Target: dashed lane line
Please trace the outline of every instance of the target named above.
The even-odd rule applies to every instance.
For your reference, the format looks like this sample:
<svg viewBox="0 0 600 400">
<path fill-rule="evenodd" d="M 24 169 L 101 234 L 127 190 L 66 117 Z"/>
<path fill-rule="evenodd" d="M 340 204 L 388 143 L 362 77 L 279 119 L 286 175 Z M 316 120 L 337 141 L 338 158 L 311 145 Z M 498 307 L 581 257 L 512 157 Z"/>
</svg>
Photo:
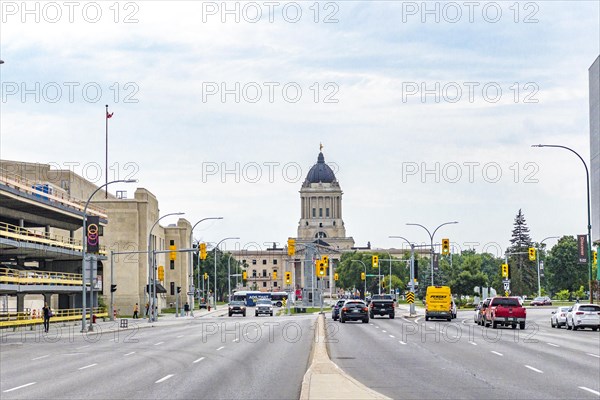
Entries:
<svg viewBox="0 0 600 400">
<path fill-rule="evenodd" d="M 124 355 L 124 356 L 128 356 L 134 354 L 135 352 L 136 351 L 131 351 L 133 352 L 130 352 Z"/>
<path fill-rule="evenodd" d="M 558 345 L 553 343 L 547 342 L 547 345 L 554 347 L 561 347 Z"/>
<path fill-rule="evenodd" d="M 593 357 L 600 358 L 600 356 L 592 353 L 585 353 L 588 355 Z"/>
<path fill-rule="evenodd" d="M 169 379 L 175 375 L 172 374 L 170 374 L 160 379 L 155 382 L 156 384 L 161 383 Z"/>
<path fill-rule="evenodd" d="M 540 370 L 531 366 L 527 365 L 525 365 L 525 367 L 535 372 L 542 374 L 544 372 Z"/>
<path fill-rule="evenodd" d="M 205 357 L 201 357 L 196 360 L 192 362 L 194 363 L 196 363 L 200 362 L 205 359 Z"/>
<path fill-rule="evenodd" d="M 46 355 L 37 357 L 32 359 L 31 361 L 34 361 L 49 357 L 49 354 Z"/>
<path fill-rule="evenodd" d="M 91 364 L 83 367 L 78 368 L 78 370 L 82 370 L 87 369 L 93 367 L 97 365 L 97 363 L 93 363 L 95 364 Z"/>
<path fill-rule="evenodd" d="M 598 396 L 600 396 L 600 392 L 597 391 L 586 387 L 580 386 L 578 388 L 589 392 L 594 394 Z"/>
<path fill-rule="evenodd" d="M 77 350 L 85 348 L 90 347 L 90 345 L 86 345 L 84 346 L 78 347 L 76 348 Z"/>
<path fill-rule="evenodd" d="M 164 343 L 162 340 L 161 342 L 155 343 L 154 346 L 156 346 L 160 345 Z"/>
<path fill-rule="evenodd" d="M 400 344 L 404 345 L 408 344 L 407 343 L 403 341 L 399 341 Z"/>
<path fill-rule="evenodd" d="M 503 356 L 503 354 L 495 351 L 492 351 L 490 352 L 499 356 Z"/>
<path fill-rule="evenodd" d="M 185 336 L 186 335 L 181 335 L 177 336 L 177 338 L 181 338 Z"/>
<path fill-rule="evenodd" d="M 36 384 L 36 382 L 31 382 L 20 386 L 5 390 L 2 392 L 6 393 L 18 390 L 32 385 Z"/>
<path fill-rule="evenodd" d="M 478 346 L 477 345 L 477 343 L 470 341 L 468 342 L 472 345 Z"/>
<path fill-rule="evenodd" d="M 389 337 L 391 338 L 395 338 L 395 336 L 390 334 Z"/>
<path fill-rule="evenodd" d="M 225 346 L 222 346 L 218 348 L 215 350 L 218 351 L 222 350 Z"/>
</svg>

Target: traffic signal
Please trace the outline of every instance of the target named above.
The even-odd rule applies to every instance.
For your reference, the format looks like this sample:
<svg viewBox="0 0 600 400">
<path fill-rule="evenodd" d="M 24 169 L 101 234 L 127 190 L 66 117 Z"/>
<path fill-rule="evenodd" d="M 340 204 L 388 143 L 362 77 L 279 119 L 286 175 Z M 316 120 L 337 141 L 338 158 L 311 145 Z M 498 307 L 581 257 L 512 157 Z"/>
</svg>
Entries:
<svg viewBox="0 0 600 400">
<path fill-rule="evenodd" d="M 324 277 L 325 275 L 325 263 L 321 260 L 317 260 L 317 264 L 316 273 L 317 277 Z"/>
<path fill-rule="evenodd" d="M 201 243 L 200 246 L 200 258 L 201 260 L 205 260 L 207 258 L 206 245 L 205 243 Z"/>
<path fill-rule="evenodd" d="M 502 264 L 501 269 L 503 279 L 504 278 L 508 278 L 509 274 L 509 268 L 508 264 Z"/>
<path fill-rule="evenodd" d="M 287 284 L 291 284 L 292 280 L 292 276 L 291 272 L 285 272 L 285 283 Z"/>
<path fill-rule="evenodd" d="M 159 266 L 158 269 L 158 280 L 160 281 L 164 281 L 164 266 Z"/>
<path fill-rule="evenodd" d="M 248 272 L 244 271 L 242 273 L 242 280 L 246 281 L 247 279 L 247 273 Z"/>
<path fill-rule="evenodd" d="M 288 256 L 294 256 L 295 254 L 295 239 L 291 238 L 289 238 L 287 242 L 288 246 Z"/>
<path fill-rule="evenodd" d="M 208 278 L 208 273 L 205 272 L 204 275 L 204 279 L 207 280 Z"/>
<path fill-rule="evenodd" d="M 273 280 L 276 280 L 277 278 L 277 271 L 273 271 Z"/>
<path fill-rule="evenodd" d="M 326 269 L 329 265 L 329 257 L 327 256 L 322 256 L 321 260 L 324 262 Z"/>
<path fill-rule="evenodd" d="M 361 272 L 361 279 L 363 282 L 366 278 L 365 272 Z"/>
<path fill-rule="evenodd" d="M 378 261 L 378 257 L 377 255 L 373 255 L 372 258 L 372 267 L 374 268 L 378 268 L 379 266 Z"/>
<path fill-rule="evenodd" d="M 176 246 L 174 245 L 170 245 L 169 248 L 172 251 L 168 254 L 170 254 L 170 259 L 171 261 L 175 261 L 177 257 Z"/>
<path fill-rule="evenodd" d="M 450 243 L 449 239 L 445 238 L 447 239 L 442 239 L 442 254 L 444 255 L 448 255 L 450 252 Z"/>
<path fill-rule="evenodd" d="M 528 250 L 529 260 L 531 261 L 535 261 L 536 259 L 536 249 L 532 247 L 531 246 Z"/>
<path fill-rule="evenodd" d="M 177 293 L 180 293 L 181 292 L 181 288 L 179 285 L 177 288 Z"/>
<path fill-rule="evenodd" d="M 111 292 L 115 292 L 117 290 L 117 286 L 116 284 L 112 284 L 111 287 Z"/>
<path fill-rule="evenodd" d="M 381 285 L 384 290 L 386 287 L 386 282 L 384 278 L 381 282 Z"/>
<path fill-rule="evenodd" d="M 597 251 L 592 251 L 593 263 L 595 265 L 599 264 L 598 263 L 597 257 L 598 255 Z"/>
<path fill-rule="evenodd" d="M 338 273 L 334 273 L 334 280 L 337 281 L 339 280 L 339 275 Z"/>
</svg>

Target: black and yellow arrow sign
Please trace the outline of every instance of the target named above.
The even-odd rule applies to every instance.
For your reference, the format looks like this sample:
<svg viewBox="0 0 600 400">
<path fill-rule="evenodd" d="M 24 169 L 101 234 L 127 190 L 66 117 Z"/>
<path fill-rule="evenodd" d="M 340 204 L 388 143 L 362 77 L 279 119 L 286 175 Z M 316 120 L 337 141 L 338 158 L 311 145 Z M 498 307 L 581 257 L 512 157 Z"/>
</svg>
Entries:
<svg viewBox="0 0 600 400">
<path fill-rule="evenodd" d="M 409 292 L 406 297 L 407 303 L 411 304 L 414 303 L 414 294 L 413 292 Z"/>
</svg>

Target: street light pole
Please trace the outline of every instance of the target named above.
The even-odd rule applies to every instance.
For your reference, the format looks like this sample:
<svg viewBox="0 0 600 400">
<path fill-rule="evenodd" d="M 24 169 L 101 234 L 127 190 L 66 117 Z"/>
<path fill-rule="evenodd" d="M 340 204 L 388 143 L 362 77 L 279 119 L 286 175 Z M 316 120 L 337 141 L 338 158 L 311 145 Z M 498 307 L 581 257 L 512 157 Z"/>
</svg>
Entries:
<svg viewBox="0 0 600 400">
<path fill-rule="evenodd" d="M 228 259 L 228 301 L 230 301 L 231 295 L 231 269 L 230 264 L 231 258 L 233 255 L 233 253 L 231 253 Z"/>
<path fill-rule="evenodd" d="M 216 311 L 217 307 L 217 255 L 218 247 L 223 241 L 230 240 L 238 240 L 241 238 L 237 237 L 228 237 L 223 239 L 217 243 L 214 249 L 214 302 L 214 308 Z"/>
<path fill-rule="evenodd" d="M 434 286 L 434 278 L 433 263 L 434 251 L 433 242 L 434 236 L 438 229 L 445 225 L 453 224 L 457 224 L 459 222 L 457 221 L 453 221 L 451 222 L 446 222 L 440 225 L 431 233 L 430 232 L 426 227 L 420 224 L 412 223 L 407 223 L 406 225 L 420 226 L 421 227 L 426 230 L 430 238 L 430 243 L 431 245 L 430 252 L 431 280 L 431 286 Z"/>
<path fill-rule="evenodd" d="M 193 293 L 188 295 L 188 302 L 190 306 L 191 316 L 194 317 L 193 311 L 195 306 L 194 302 L 193 275 L 193 253 L 190 256 L 188 276 L 189 284 L 188 293 Z M 190 248 L 193 247 L 193 232 L 195 227 L 202 222 L 208 220 L 219 220 L 224 218 L 222 217 L 208 217 L 202 219 L 198 221 L 192 226 L 190 234 Z M 199 283 L 199 278 L 198 281 L 198 286 L 200 286 Z"/>
<path fill-rule="evenodd" d="M 557 239 L 560 237 L 554 236 L 550 236 L 552 237 L 547 237 L 542 240 L 539 244 L 539 246 L 537 250 L 537 268 L 538 288 L 538 297 L 541 297 L 541 289 L 540 270 L 540 254 L 541 256 L 540 249 L 544 246 L 542 246 L 544 241 L 550 239 Z"/>
<path fill-rule="evenodd" d="M 559 145 L 540 144 L 538 145 L 533 145 L 530 147 L 546 147 L 561 148 L 569 151 L 573 153 L 580 159 L 584 166 L 586 172 L 587 202 L 587 222 L 588 220 L 587 229 L 588 242 L 587 247 L 587 256 L 589 275 L 589 279 L 588 279 L 590 298 L 590 303 L 593 303 L 593 296 L 592 273 L 592 268 L 591 249 L 592 245 L 591 238 L 591 217 L 590 194 L 590 184 L 589 171 L 586 163 L 584 160 L 577 152 L 570 148 L 565 146 Z"/>
<path fill-rule="evenodd" d="M 149 259 L 148 268 L 148 296 L 149 311 L 151 314 L 148 323 L 156 321 L 156 306 L 155 302 L 156 298 L 156 288 L 155 263 L 155 256 L 154 251 L 151 246 L 152 240 L 152 231 L 159 221 L 169 216 L 178 215 L 182 215 L 185 213 L 179 212 L 174 213 L 170 213 L 158 218 L 152 226 L 149 232 L 148 239 L 148 255 Z"/>
<path fill-rule="evenodd" d="M 414 283 L 415 279 L 414 272 L 414 251 L 415 245 L 412 243 L 407 239 L 401 236 L 388 236 L 391 238 L 398 238 L 403 240 L 407 242 L 411 248 L 410 271 L 409 275 L 410 279 L 410 283 L 411 291 L 414 295 L 415 291 L 415 288 Z M 415 314 L 416 315 L 414 302 L 410 304 L 410 314 L 411 316 Z"/>
<path fill-rule="evenodd" d="M 89 197 L 85 204 L 83 212 L 82 243 L 82 328 L 81 332 L 85 332 L 86 328 L 86 291 L 85 270 L 86 252 L 87 248 L 86 233 L 87 213 L 87 209 L 94 195 L 103 188 L 113 183 L 134 183 L 139 181 L 136 179 L 128 179 L 126 180 L 115 180 L 104 184 L 98 187 Z M 92 281 L 90 279 L 90 292 L 93 293 Z M 90 315 L 90 331 L 92 329 L 91 314 Z M 90 269 L 91 271 L 91 264 Z"/>
</svg>

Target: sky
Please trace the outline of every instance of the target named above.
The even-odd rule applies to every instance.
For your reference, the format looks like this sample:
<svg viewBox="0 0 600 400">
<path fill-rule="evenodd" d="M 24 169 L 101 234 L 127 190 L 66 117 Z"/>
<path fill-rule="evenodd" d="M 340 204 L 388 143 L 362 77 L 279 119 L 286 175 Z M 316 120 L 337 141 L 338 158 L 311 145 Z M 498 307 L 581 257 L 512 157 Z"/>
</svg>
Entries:
<svg viewBox="0 0 600 400">
<path fill-rule="evenodd" d="M 105 104 L 114 115 L 109 121 L 109 179 L 133 178 L 157 196 L 161 213 L 184 212 L 191 223 L 207 216 L 224 216 L 224 220 L 199 224 L 194 237 L 213 242 L 229 236 L 241 237 L 237 245 L 281 243 L 296 235 L 300 212 L 300 187 L 311 166 L 316 162 L 320 145 L 343 190 L 343 216 L 347 233 L 360 246 L 401 247 L 401 242 L 388 236 L 399 235 L 418 243 L 430 242 L 426 230 L 405 224 L 418 222 L 432 230 L 447 221 L 460 223 L 440 228 L 434 239 L 450 238 L 456 252 L 469 247 L 499 255 L 509 244 L 515 215 L 522 209 L 535 242 L 549 236 L 584 234 L 587 223 L 585 173 L 580 161 L 566 150 L 529 147 L 537 143 L 559 144 L 574 148 L 589 163 L 588 69 L 600 53 L 600 7 L 597 1 L 471 2 L 351 1 L 243 2 L 155 1 L 41 2 L 0 1 L 0 83 L 0 158 L 66 167 L 100 185 L 104 182 Z M 127 190 L 131 198 L 136 185 L 113 185 L 110 191 Z"/>
</svg>

